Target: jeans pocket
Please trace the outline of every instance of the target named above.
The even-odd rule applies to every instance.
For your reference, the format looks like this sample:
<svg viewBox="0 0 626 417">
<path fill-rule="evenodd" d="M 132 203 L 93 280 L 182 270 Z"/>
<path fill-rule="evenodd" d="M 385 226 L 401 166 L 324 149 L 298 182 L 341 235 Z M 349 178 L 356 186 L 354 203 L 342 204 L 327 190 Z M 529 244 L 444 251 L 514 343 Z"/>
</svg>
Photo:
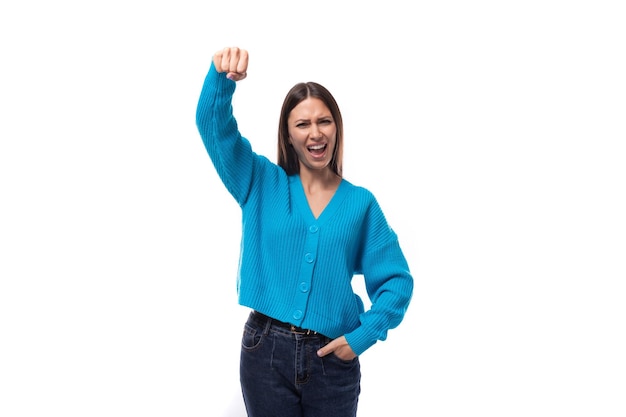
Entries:
<svg viewBox="0 0 626 417">
<path fill-rule="evenodd" d="M 261 346 L 263 338 L 263 333 L 256 328 L 251 326 L 247 322 L 244 326 L 241 344 L 242 344 L 242 349 L 249 351 L 254 350 Z"/>
<path fill-rule="evenodd" d="M 346 366 L 351 367 L 356 363 L 354 362 L 358 362 L 358 355 L 354 358 L 349 360 L 345 360 L 339 357 L 338 357 L 334 352 L 327 356 L 330 359 L 341 365 L 345 365 Z"/>
</svg>

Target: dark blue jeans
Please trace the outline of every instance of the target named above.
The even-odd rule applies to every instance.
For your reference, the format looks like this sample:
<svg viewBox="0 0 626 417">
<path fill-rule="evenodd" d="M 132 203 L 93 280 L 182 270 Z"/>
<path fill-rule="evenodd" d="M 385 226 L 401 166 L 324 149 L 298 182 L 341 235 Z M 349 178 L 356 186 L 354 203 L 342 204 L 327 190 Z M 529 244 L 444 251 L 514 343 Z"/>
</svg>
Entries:
<svg viewBox="0 0 626 417">
<path fill-rule="evenodd" d="M 245 406 L 249 417 L 356 417 L 358 399 L 360 392 L 360 365 L 358 357 L 350 361 L 344 361 L 332 354 L 321 358 L 317 356 L 317 350 L 332 340 L 322 335 L 294 333 L 267 320 L 262 320 L 253 312 L 245 324 L 243 334 L 240 367 L 240 379 Z"/>
</svg>

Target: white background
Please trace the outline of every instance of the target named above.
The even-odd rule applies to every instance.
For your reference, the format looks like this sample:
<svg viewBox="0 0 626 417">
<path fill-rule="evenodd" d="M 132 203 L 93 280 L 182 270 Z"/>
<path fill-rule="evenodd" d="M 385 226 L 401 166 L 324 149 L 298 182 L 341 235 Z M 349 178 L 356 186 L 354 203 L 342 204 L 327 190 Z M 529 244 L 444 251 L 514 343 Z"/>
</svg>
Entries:
<svg viewBox="0 0 626 417">
<path fill-rule="evenodd" d="M 239 209 L 217 178 L 195 127 L 195 105 L 213 53 L 224 46 L 238 45 L 250 51 L 249 77 L 238 85 L 234 106 L 241 130 L 259 152 L 275 160 L 277 120 L 283 97 L 295 82 L 313 80 L 328 86 L 340 103 L 346 124 L 345 177 L 374 191 L 400 239 L 416 279 L 415 294 L 403 324 L 364 354 L 360 416 L 626 416 L 626 262 L 626 176 L 624 142 L 626 138 L 626 15 L 615 1 L 436 1 L 428 2 L 254 1 L 4 1 L 0 11 L 0 416 L 243 416 L 238 380 L 240 331 L 248 311 L 236 303 L 235 280 L 240 228 Z"/>
</svg>

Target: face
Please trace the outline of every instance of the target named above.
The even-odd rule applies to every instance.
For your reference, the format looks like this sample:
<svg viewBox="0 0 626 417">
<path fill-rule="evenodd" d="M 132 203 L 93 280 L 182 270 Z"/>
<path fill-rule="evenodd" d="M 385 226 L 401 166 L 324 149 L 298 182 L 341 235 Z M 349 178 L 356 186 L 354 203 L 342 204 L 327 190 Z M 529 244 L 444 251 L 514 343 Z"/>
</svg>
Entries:
<svg viewBox="0 0 626 417">
<path fill-rule="evenodd" d="M 318 170 L 327 169 L 332 159 L 336 141 L 336 126 L 330 111 L 323 101 L 317 98 L 307 98 L 294 107 L 290 113 L 287 121 L 288 125 L 289 140 L 299 158 L 301 169 Z"/>
</svg>

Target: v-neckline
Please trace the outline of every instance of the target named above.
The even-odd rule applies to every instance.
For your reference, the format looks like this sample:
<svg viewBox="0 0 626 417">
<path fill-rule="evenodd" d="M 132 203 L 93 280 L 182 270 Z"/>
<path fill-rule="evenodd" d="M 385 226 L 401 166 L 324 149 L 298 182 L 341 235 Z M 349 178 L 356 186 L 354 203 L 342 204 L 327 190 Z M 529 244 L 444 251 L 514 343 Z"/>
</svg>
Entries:
<svg viewBox="0 0 626 417">
<path fill-rule="evenodd" d="M 300 212 L 307 221 L 317 223 L 322 223 L 332 216 L 339 206 L 346 194 L 347 188 L 347 182 L 342 178 L 337 188 L 324 208 L 316 218 L 314 215 L 306 195 L 301 179 L 299 175 L 293 175 L 291 181 L 294 200 Z"/>
</svg>

